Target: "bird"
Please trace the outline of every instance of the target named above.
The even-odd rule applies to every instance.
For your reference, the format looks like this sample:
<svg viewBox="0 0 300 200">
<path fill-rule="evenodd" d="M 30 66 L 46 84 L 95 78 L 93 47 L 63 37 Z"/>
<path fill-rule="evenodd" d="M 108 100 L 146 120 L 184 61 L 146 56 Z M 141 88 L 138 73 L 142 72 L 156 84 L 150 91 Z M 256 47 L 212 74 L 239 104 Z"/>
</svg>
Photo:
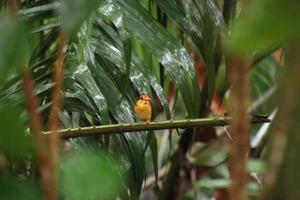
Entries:
<svg viewBox="0 0 300 200">
<path fill-rule="evenodd" d="M 136 116 L 142 121 L 145 122 L 150 122 L 151 118 L 152 111 L 151 106 L 150 100 L 151 100 L 147 95 L 143 94 L 142 94 L 137 102 L 136 101 L 135 108 L 134 106 Z"/>
</svg>

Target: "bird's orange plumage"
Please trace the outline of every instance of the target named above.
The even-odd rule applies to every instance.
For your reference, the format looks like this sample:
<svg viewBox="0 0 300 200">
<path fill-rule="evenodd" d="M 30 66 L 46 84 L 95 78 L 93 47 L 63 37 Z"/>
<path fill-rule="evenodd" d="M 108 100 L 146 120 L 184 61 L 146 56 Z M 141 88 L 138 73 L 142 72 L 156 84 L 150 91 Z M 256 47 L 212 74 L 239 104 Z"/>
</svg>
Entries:
<svg viewBox="0 0 300 200">
<path fill-rule="evenodd" d="M 136 102 L 135 107 L 135 112 L 137 116 L 141 121 L 148 122 L 151 120 L 151 112 L 152 114 L 150 99 L 147 95 L 141 95 L 139 100 Z"/>
</svg>

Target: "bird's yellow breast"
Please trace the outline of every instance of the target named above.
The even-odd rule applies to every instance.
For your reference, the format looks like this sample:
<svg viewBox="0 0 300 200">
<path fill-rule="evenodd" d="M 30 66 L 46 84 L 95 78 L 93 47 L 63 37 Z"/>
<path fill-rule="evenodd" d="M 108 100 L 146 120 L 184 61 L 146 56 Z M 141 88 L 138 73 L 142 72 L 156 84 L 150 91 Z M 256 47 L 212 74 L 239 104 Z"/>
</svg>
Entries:
<svg viewBox="0 0 300 200">
<path fill-rule="evenodd" d="M 138 118 L 143 121 L 150 121 L 151 117 L 151 105 L 149 101 L 139 100 L 135 105 L 135 112 Z"/>
</svg>

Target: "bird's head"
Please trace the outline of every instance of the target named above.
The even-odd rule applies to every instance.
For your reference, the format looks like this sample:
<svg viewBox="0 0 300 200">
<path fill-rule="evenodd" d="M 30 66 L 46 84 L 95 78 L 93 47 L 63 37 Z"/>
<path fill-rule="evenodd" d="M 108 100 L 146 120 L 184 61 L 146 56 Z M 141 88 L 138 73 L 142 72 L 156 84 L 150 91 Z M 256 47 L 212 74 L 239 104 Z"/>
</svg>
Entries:
<svg viewBox="0 0 300 200">
<path fill-rule="evenodd" d="M 144 94 L 140 96 L 140 100 L 146 101 L 150 101 L 151 99 L 146 95 Z"/>
</svg>

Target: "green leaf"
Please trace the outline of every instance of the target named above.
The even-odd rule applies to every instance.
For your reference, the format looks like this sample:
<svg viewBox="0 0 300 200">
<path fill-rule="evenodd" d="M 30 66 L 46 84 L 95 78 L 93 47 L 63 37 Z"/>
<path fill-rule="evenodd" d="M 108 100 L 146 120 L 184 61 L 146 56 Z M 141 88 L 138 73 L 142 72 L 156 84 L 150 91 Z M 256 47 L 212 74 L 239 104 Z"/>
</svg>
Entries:
<svg viewBox="0 0 300 200">
<path fill-rule="evenodd" d="M 277 84 L 277 80 L 279 73 L 280 67 L 276 62 L 272 56 L 270 56 L 264 59 L 252 68 L 250 74 L 250 82 L 251 94 L 250 99 L 252 104 L 257 101 L 271 89 L 275 88 Z M 270 113 L 277 107 L 276 102 L 276 95 L 273 96 L 275 97 L 268 100 L 262 105 L 257 109 L 252 112 L 252 113 L 259 114 Z"/>
<path fill-rule="evenodd" d="M 217 45 L 219 39 L 222 35 L 224 28 L 224 23 L 222 13 L 218 7 L 217 3 L 213 0 L 202 0 L 198 1 L 190 0 L 185 1 L 171 0 L 156 0 L 158 4 L 168 16 L 170 16 L 185 33 L 189 34 L 192 40 L 202 55 L 204 64 L 208 72 L 207 84 L 205 89 L 208 94 L 207 98 L 207 102 L 210 102 L 212 97 L 215 85 L 216 73 L 218 68 L 218 64 L 215 60 L 215 54 L 219 47 Z"/>
<path fill-rule="evenodd" d="M 201 180 L 197 183 L 198 188 L 199 187 L 216 188 L 228 188 L 230 184 L 230 180 L 226 179 L 203 179 Z"/>
<path fill-rule="evenodd" d="M 254 172 L 261 173 L 265 171 L 266 169 L 266 163 L 264 161 L 260 160 L 256 160 L 252 159 L 253 160 L 249 160 L 247 164 L 248 171 L 251 173 Z"/>
<path fill-rule="evenodd" d="M 123 1 L 117 0 L 112 1 L 115 6 L 111 7 L 111 11 L 105 13 L 108 19 L 112 19 L 113 23 L 118 20 L 116 19 L 123 20 L 127 30 L 134 34 L 134 35 L 163 65 L 171 77 L 176 83 L 180 90 L 182 96 L 184 100 L 185 106 L 190 117 L 197 115 L 200 98 L 198 85 L 196 81 L 195 73 L 193 65 L 184 47 L 165 29 L 156 21 L 153 18 L 143 7 L 138 1 L 134 0 Z M 119 10 L 122 14 L 121 18 L 115 15 L 116 10 Z"/>
<path fill-rule="evenodd" d="M 45 1 L 41 2 L 32 2 L 31 5 L 26 8 L 25 6 L 19 9 L 21 10 L 18 13 L 19 17 L 27 21 L 32 21 L 43 20 L 47 19 L 52 18 L 55 16 L 55 12 L 52 12 L 59 7 L 59 3 L 54 2 L 54 3 L 51 1 Z"/>
<path fill-rule="evenodd" d="M 88 0 L 90 1 L 82 0 L 59 0 L 61 3 L 58 10 L 63 22 L 63 26 L 66 31 L 68 34 L 69 38 L 72 38 L 79 29 L 84 21 L 92 14 L 93 10 L 97 9 L 101 1 L 95 0 Z"/>
<path fill-rule="evenodd" d="M 68 81 L 67 80 L 66 95 L 67 97 L 76 98 L 80 99 L 83 104 L 89 108 L 85 108 L 90 111 L 89 114 L 96 120 L 103 124 L 108 124 L 109 122 L 108 109 L 106 100 L 102 92 L 94 79 L 90 66 L 96 64 L 95 56 L 91 44 L 90 40 L 92 39 L 92 20 L 87 20 L 83 25 L 79 32 L 78 42 L 71 43 L 74 50 L 72 48 L 72 53 L 76 54 L 76 57 L 71 57 L 68 59 L 67 66 L 69 69 L 67 73 Z M 76 107 L 68 106 L 66 107 L 69 111 L 72 110 L 77 109 Z M 77 83 L 76 89 L 75 86 L 74 81 L 78 82 Z"/>
<path fill-rule="evenodd" d="M 223 151 L 221 151 L 213 147 L 209 147 L 204 149 L 197 154 L 195 158 L 195 163 L 201 165 L 203 165 L 211 167 L 215 167 L 219 164 L 227 159 L 227 153 Z"/>
<path fill-rule="evenodd" d="M 130 191 L 130 195 L 132 199 L 139 199 L 142 187 L 142 185 L 145 175 L 145 159 L 143 149 L 143 143 L 139 133 L 138 135 L 133 135 L 129 133 L 125 133 L 122 135 L 118 135 L 114 138 L 118 140 L 117 143 L 119 146 L 118 150 L 124 158 L 125 162 L 124 164 L 129 165 L 128 176 L 129 181 L 128 186 Z"/>
<path fill-rule="evenodd" d="M 117 68 L 113 70 L 110 63 L 108 67 L 103 61 L 103 66 L 107 66 L 105 71 L 111 71 L 116 83 L 119 84 L 119 88 L 123 91 L 124 95 L 130 94 L 136 96 L 135 92 L 130 90 L 134 89 L 128 85 L 124 91 L 124 82 L 126 83 L 130 82 L 139 93 L 144 92 L 148 90 L 148 93 L 151 94 L 149 84 L 157 95 L 164 109 L 167 120 L 170 118 L 170 113 L 168 103 L 164 95 L 163 90 L 155 76 L 153 71 L 150 70 L 148 66 L 133 53 L 131 56 L 130 73 L 128 77 L 126 65 L 122 55 L 122 42 L 119 37 L 117 33 L 104 23 L 100 23 L 102 24 L 97 24 L 98 27 L 97 32 L 97 36 L 91 44 L 91 48 L 95 49 L 97 55 L 107 62 L 107 60 L 113 63 Z M 137 101 L 134 97 L 133 101 Z"/>
<path fill-rule="evenodd" d="M 21 122 L 20 116 L 20 112 L 15 108 L 3 103 L 0 104 L 0 128 L 1 132 L 0 139 L 0 147 L 1 151 L 9 157 L 20 159 L 25 158 L 32 152 L 33 148 L 33 143 L 32 139 L 30 135 L 25 136 L 25 126 Z"/>
<path fill-rule="evenodd" d="M 137 90 L 141 93 L 148 89 L 148 84 L 151 86 L 156 93 L 161 102 L 165 112 L 167 120 L 168 119 L 170 118 L 170 113 L 167 101 L 163 93 L 163 89 L 162 88 L 159 84 L 155 76 L 152 71 L 150 71 L 144 63 L 133 54 L 132 56 L 132 60 L 129 78 L 132 83 Z M 98 51 L 100 55 L 113 62 L 118 66 L 119 70 L 123 71 L 123 74 L 126 73 L 122 68 L 122 63 L 123 63 L 121 51 L 116 48 L 116 46 L 113 46 L 98 40 L 96 46 L 98 46 L 97 51 Z M 119 73 L 122 73 L 122 72 L 119 71 Z M 128 94 L 128 90 L 127 88 L 127 92 Z"/>
<path fill-rule="evenodd" d="M 56 42 L 59 32 L 57 28 L 52 29 L 54 30 L 49 31 L 49 33 L 45 34 L 43 38 L 41 39 L 40 43 L 35 49 L 32 54 L 30 64 L 33 65 L 33 68 L 37 68 L 40 65 L 47 63 L 49 60 L 45 60 L 45 55 L 47 51 L 51 46 L 52 44 Z M 48 63 L 49 65 L 53 63 L 52 62 Z M 51 58 L 50 61 L 52 61 Z M 45 62 L 40 62 L 43 61 Z"/>
<path fill-rule="evenodd" d="M 19 180 L 15 178 L 8 176 L 4 176 L 2 175 L 0 179 L 0 199 L 15 200 L 21 200 L 26 199 L 35 200 L 39 200 L 43 198 L 42 195 L 41 189 L 38 184 L 32 181 L 26 180 Z"/>
<path fill-rule="evenodd" d="M 83 151 L 68 156 L 63 159 L 62 170 L 62 187 L 64 191 L 65 196 L 75 200 L 90 199 L 112 199 L 116 198 L 121 185 L 120 174 L 122 174 L 122 170 L 120 170 L 120 166 L 114 161 L 109 159 L 107 155 L 102 152 L 97 151 L 97 153 L 88 151 Z"/>
<path fill-rule="evenodd" d="M 200 188 L 208 188 L 212 189 L 217 188 L 228 188 L 230 185 L 230 180 L 228 179 L 212 179 L 204 178 L 196 183 L 196 186 Z M 258 187 L 260 186 L 252 182 L 250 182 L 247 187 L 247 192 L 253 194 L 257 194 L 260 188 Z"/>
<path fill-rule="evenodd" d="M 250 55 L 256 53 L 266 52 L 298 37 L 300 30 L 300 12 L 299 14 L 300 5 L 298 1 L 292 0 L 288 1 L 284 0 L 263 0 L 265 1 L 254 0 L 248 9 L 235 23 L 231 35 L 228 40 L 228 50 L 238 52 L 241 54 L 246 54 Z"/>
<path fill-rule="evenodd" d="M 17 21 L 17 19 L 13 17 L 9 16 L 2 16 L 0 22 L 0 80 L 0 84 L 7 80 L 11 76 L 13 72 L 15 72 L 20 68 L 26 66 L 29 58 L 30 52 L 27 39 L 27 29 L 25 25 Z"/>
<path fill-rule="evenodd" d="M 157 139 L 154 133 L 154 131 L 149 131 L 149 133 L 147 135 L 146 144 L 144 150 L 145 153 L 148 147 L 150 147 L 150 149 L 152 158 L 154 173 L 156 181 L 156 185 L 157 187 L 158 175 L 158 160 L 157 143 Z"/>
<path fill-rule="evenodd" d="M 126 62 L 127 72 L 128 76 L 130 73 L 130 67 L 132 50 L 131 50 L 132 48 L 131 39 L 129 38 L 125 40 L 123 44 L 124 52 L 124 57 Z"/>
<path fill-rule="evenodd" d="M 155 177 L 156 183 L 156 187 L 158 187 L 157 182 L 158 184 L 158 156 L 157 147 L 158 149 L 157 145 L 157 141 L 156 137 L 154 133 L 148 133 L 151 134 L 152 140 L 151 138 L 150 145 L 150 149 L 152 158 L 153 166 Z"/>
</svg>

